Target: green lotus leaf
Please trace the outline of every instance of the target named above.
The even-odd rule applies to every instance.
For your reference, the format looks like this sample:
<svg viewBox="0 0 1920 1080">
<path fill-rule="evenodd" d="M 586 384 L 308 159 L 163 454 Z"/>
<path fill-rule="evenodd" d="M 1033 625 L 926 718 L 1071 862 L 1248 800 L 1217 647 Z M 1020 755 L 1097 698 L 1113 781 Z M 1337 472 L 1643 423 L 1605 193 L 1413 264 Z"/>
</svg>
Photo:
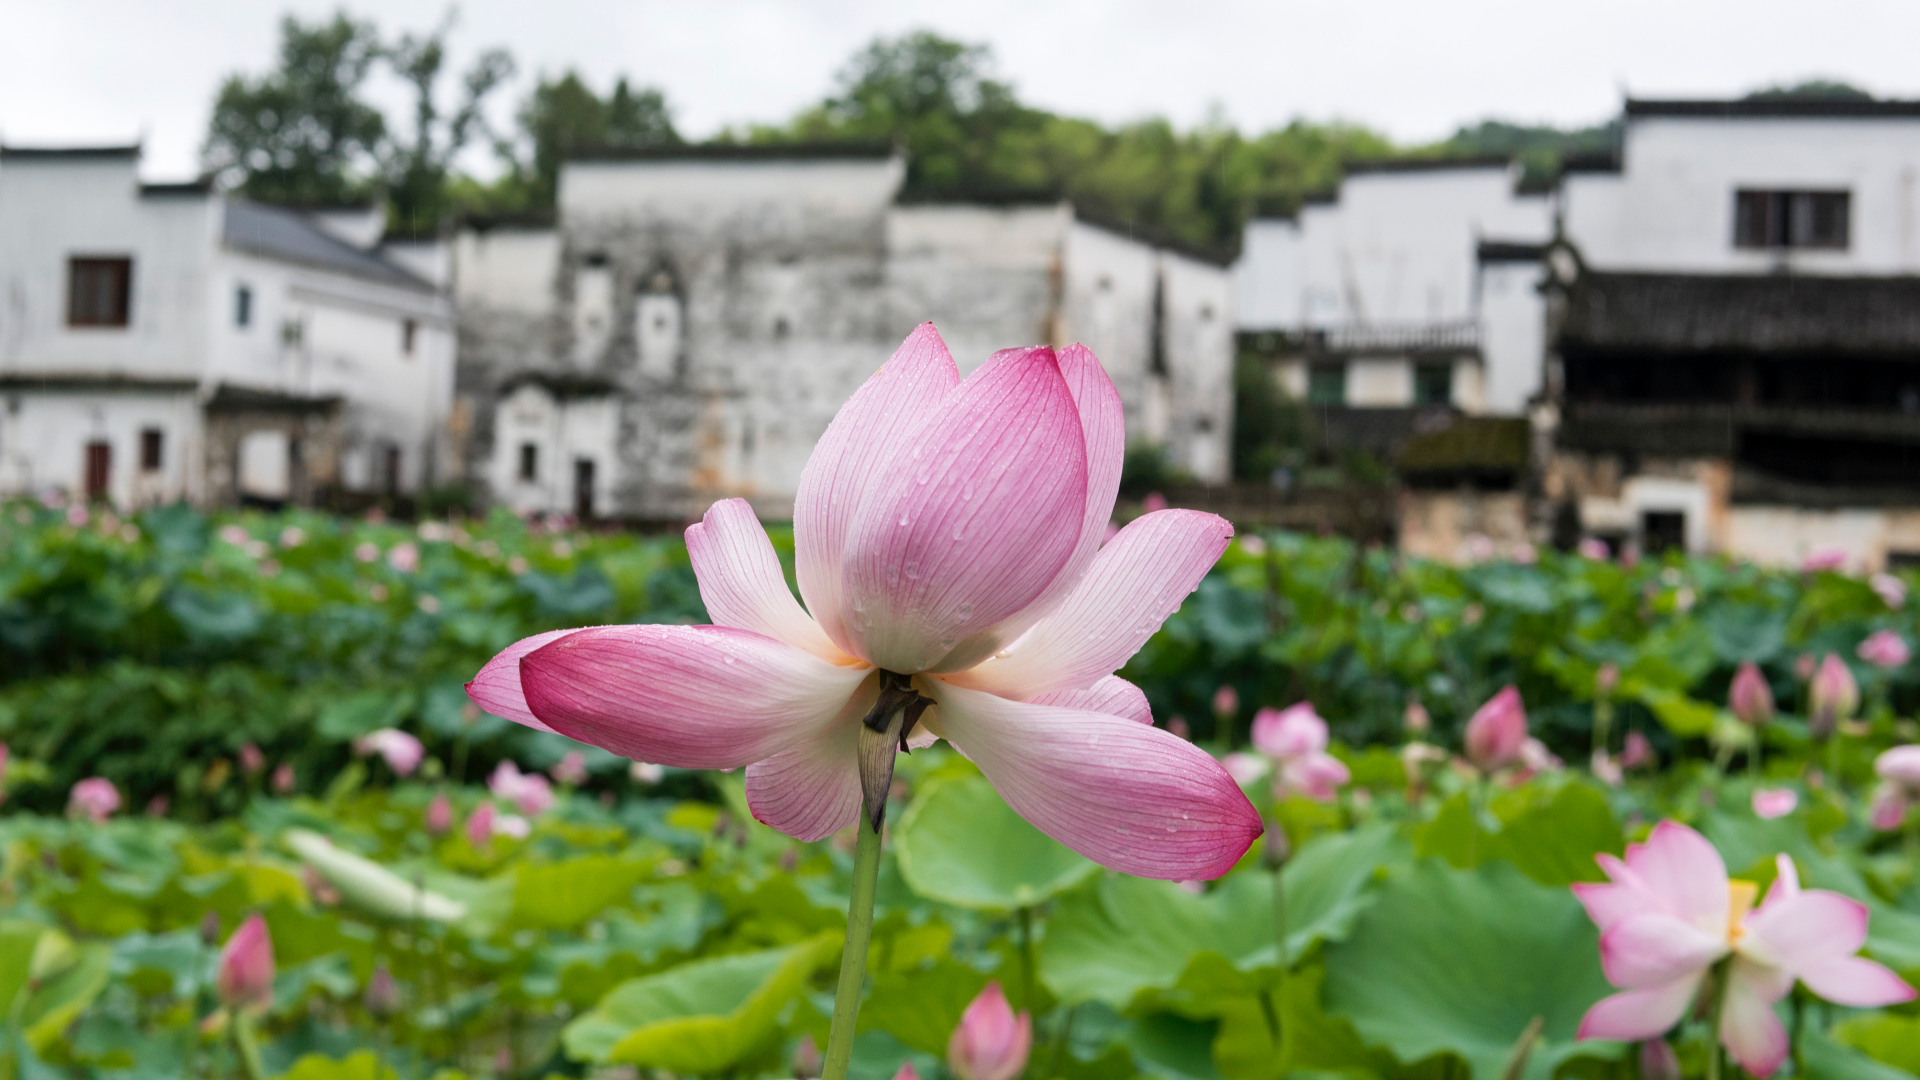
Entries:
<svg viewBox="0 0 1920 1080">
<path fill-rule="evenodd" d="M 1099 869 L 1096 864 L 1045 835 L 1009 808 L 983 777 L 971 776 L 938 780 L 919 792 L 894 833 L 896 854 L 901 874 L 916 894 L 957 906 L 985 910 L 1004 910 L 1037 905 L 1086 880 Z"/>
</svg>

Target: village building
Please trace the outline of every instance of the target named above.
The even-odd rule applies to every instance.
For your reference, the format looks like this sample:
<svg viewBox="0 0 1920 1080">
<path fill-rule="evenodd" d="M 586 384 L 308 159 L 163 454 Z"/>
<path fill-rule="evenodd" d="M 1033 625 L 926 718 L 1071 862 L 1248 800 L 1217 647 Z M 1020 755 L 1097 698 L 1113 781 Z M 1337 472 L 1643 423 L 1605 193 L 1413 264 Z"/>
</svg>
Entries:
<svg viewBox="0 0 1920 1080">
<path fill-rule="evenodd" d="M 149 184 L 138 179 L 138 146 L 70 149 L 0 148 L 0 494 L 59 494 L 131 507 L 185 499 L 210 503 L 319 501 L 332 492 L 389 495 L 412 493 L 444 476 L 449 460 L 446 432 L 454 360 L 452 312 L 443 291 L 426 276 L 432 257 L 381 249 L 381 210 L 297 211 L 223 197 L 209 183 Z"/>
<path fill-rule="evenodd" d="M 934 321 L 966 373 L 1000 348 L 1083 342 L 1099 356 L 1122 396 L 1131 441 L 1163 447 L 1170 463 L 1210 482 L 1230 475 L 1233 327 L 1231 276 L 1218 260 L 1088 222 L 1065 202 L 919 201 L 903 197 L 904 163 L 890 147 L 838 146 L 691 146 L 566 162 L 561 172 L 557 213 L 551 220 L 472 221 L 453 238 L 454 290 L 461 339 L 455 426 L 491 499 L 520 511 L 643 520 L 686 520 L 720 497 L 745 496 L 764 518 L 787 518 L 806 458 L 840 406 L 919 322 Z"/>
</svg>

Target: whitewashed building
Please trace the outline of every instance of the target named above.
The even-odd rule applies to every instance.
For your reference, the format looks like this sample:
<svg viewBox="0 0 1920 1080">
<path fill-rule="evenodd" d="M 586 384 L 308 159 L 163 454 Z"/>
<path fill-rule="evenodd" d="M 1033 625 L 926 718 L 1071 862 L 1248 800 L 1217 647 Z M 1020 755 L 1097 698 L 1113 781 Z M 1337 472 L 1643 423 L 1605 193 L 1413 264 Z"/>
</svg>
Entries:
<svg viewBox="0 0 1920 1080">
<path fill-rule="evenodd" d="M 494 499 L 521 511 L 664 520 L 695 516 L 716 497 L 746 496 L 764 517 L 788 516 L 804 462 L 838 408 L 920 321 L 935 322 L 966 372 L 1003 347 L 1084 342 L 1105 362 L 1127 409 L 1130 438 L 1165 446 L 1172 462 L 1209 481 L 1229 475 L 1233 343 L 1231 278 L 1221 265 L 1090 225 L 1062 203 L 1011 205 L 901 202 L 904 165 L 890 148 L 828 147 L 695 147 L 568 163 L 562 168 L 557 217 L 550 221 L 474 222 L 454 240 L 454 292 L 461 324 L 456 430 L 471 430 L 470 461 Z"/>
<path fill-rule="evenodd" d="M 1725 552 L 1772 563 L 1795 563 L 1819 546 L 1839 545 L 1859 569 L 1920 560 L 1920 101 L 1645 101 L 1625 105 L 1622 141 L 1615 159 L 1569 173 L 1561 184 L 1563 242 L 1548 254 L 1553 276 L 1546 371 L 1552 406 L 1539 416 L 1554 452 L 1544 466 L 1542 494 L 1584 533 L 1623 547 Z"/>
<path fill-rule="evenodd" d="M 332 491 L 410 494 L 449 472 L 446 422 L 452 398 L 453 324 L 449 301 L 435 284 L 379 248 L 383 219 L 378 210 L 303 213 L 224 197 L 205 184 L 142 184 L 137 147 L 40 149 L 0 148 L 0 493 L 62 492 L 130 507 L 180 499 L 208 502 L 315 500 Z"/>
</svg>

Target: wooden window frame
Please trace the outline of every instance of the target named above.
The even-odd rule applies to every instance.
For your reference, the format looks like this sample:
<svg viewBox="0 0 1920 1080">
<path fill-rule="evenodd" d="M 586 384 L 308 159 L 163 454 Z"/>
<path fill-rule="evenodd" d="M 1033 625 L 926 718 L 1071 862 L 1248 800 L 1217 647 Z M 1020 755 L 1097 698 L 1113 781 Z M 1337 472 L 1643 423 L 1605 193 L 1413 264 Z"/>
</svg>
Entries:
<svg viewBox="0 0 1920 1080">
<path fill-rule="evenodd" d="M 68 291 L 67 324 L 70 328 L 119 329 L 130 327 L 132 294 L 131 285 L 133 259 L 127 256 L 71 256 L 68 260 L 67 287 Z M 104 293 L 97 291 L 97 282 L 104 277 L 106 282 Z M 106 303 L 97 305 L 94 301 L 98 295 L 105 295 Z"/>
</svg>

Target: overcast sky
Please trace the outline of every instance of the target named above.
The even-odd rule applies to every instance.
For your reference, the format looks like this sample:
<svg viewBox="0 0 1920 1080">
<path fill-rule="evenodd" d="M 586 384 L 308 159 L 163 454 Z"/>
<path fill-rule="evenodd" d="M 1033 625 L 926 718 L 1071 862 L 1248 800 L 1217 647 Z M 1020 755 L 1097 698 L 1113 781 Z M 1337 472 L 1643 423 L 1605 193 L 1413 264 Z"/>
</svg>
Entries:
<svg viewBox="0 0 1920 1080">
<path fill-rule="evenodd" d="M 1360 120 L 1406 142 L 1442 137 L 1460 123 L 1489 117 L 1585 124 L 1616 113 L 1621 95 L 1726 96 L 1777 81 L 1823 76 L 1847 79 L 1883 96 L 1920 96 L 1920 3 L 1901 0 L 1626 0 L 1542 2 L 1538 0 L 1181 0 L 1174 2 L 1063 0 L 827 0 L 786 4 L 757 0 L 464 0 L 452 43 L 456 65 L 484 46 L 507 46 L 521 74 L 495 104 L 505 120 L 536 74 L 577 68 L 603 90 L 621 73 L 664 87 L 683 133 L 698 138 L 732 122 L 781 119 L 822 96 L 848 55 L 875 36 L 922 27 L 992 46 L 1001 72 L 1031 104 L 1115 122 L 1157 113 L 1191 125 L 1216 106 L 1245 131 L 1300 117 Z M 280 12 L 327 15 L 337 3 L 242 0 L 0 0 L 0 140 L 24 145 L 144 139 L 148 179 L 193 175 L 212 97 L 226 73 L 261 71 L 272 62 Z M 446 13 L 445 0 L 383 0 L 377 7 L 382 31 L 427 30 Z M 405 100 L 390 83 L 378 95 L 393 106 Z M 354 2 L 346 10 L 364 17 L 377 5 Z"/>
</svg>

